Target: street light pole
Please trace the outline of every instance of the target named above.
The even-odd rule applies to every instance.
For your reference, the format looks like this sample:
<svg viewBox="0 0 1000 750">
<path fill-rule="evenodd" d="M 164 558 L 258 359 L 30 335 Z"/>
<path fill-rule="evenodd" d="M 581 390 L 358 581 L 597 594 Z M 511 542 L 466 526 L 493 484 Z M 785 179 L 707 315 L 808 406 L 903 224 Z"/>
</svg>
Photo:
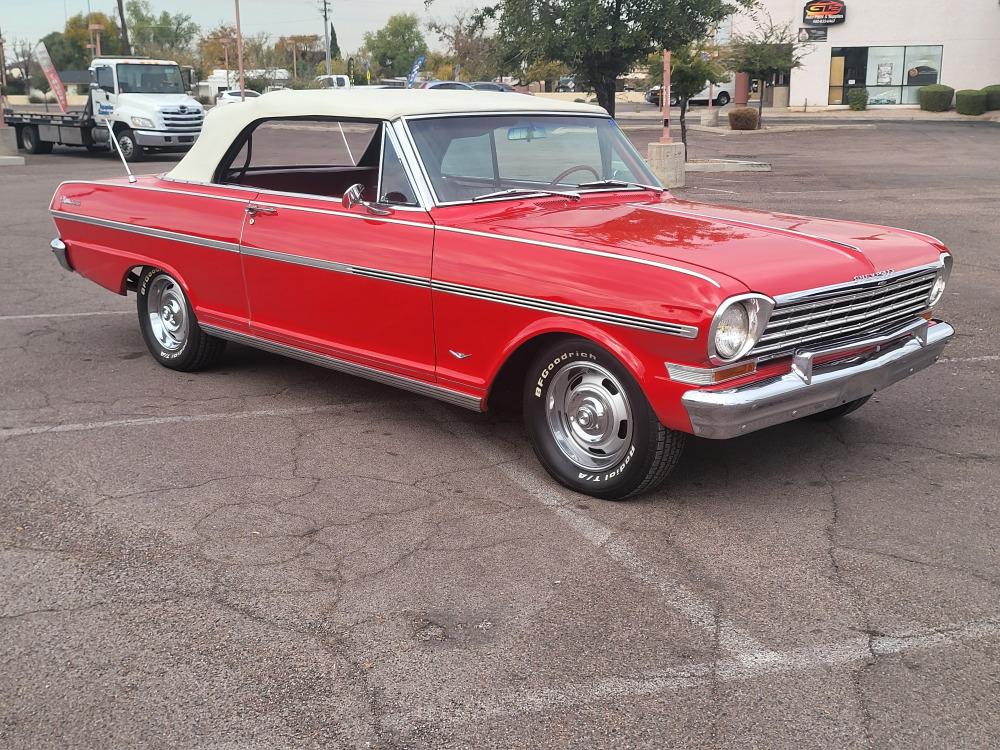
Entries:
<svg viewBox="0 0 1000 750">
<path fill-rule="evenodd" d="M 237 37 L 236 41 L 237 45 L 237 60 L 238 64 L 241 101 L 245 101 L 245 82 L 244 77 L 243 46 L 240 21 L 240 0 L 235 0 L 235 13 L 236 31 Z"/>
<path fill-rule="evenodd" d="M 332 74 L 332 68 L 330 44 L 329 8 L 329 0 L 322 0 L 322 5 L 324 24 L 324 31 L 326 55 L 326 73 L 328 76 Z"/>
</svg>

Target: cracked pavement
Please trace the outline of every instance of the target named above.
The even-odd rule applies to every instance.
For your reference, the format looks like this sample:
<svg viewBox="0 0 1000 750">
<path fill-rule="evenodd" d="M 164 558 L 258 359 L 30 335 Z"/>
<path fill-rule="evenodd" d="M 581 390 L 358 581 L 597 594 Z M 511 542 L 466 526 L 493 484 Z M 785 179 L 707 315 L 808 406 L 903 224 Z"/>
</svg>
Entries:
<svg viewBox="0 0 1000 750">
<path fill-rule="evenodd" d="M 121 170 L 110 158 L 62 149 L 0 174 L 0 746 L 14 748 L 460 748 L 556 747 L 703 748 L 984 748 L 1000 746 L 999 389 L 1000 262 L 996 255 L 998 128 L 914 123 L 823 134 L 821 149 L 809 133 L 758 136 L 751 142 L 693 133 L 692 157 L 751 156 L 775 163 L 773 174 L 691 174 L 683 197 L 908 227 L 939 236 L 956 252 L 955 274 L 939 313 L 959 330 L 944 360 L 833 425 L 802 421 L 725 443 L 696 441 L 662 492 L 618 505 L 568 493 L 545 478 L 527 446 L 516 414 L 477 415 L 375 384 L 232 344 L 221 367 L 195 375 L 163 370 L 146 354 L 135 319 L 134 298 L 122 299 L 58 268 L 47 247 L 54 230 L 45 206 L 61 179 L 117 176 Z M 642 150 L 659 133 L 632 128 L 628 134 Z M 145 172 L 164 171 L 173 162 L 165 158 L 140 165 Z"/>
</svg>

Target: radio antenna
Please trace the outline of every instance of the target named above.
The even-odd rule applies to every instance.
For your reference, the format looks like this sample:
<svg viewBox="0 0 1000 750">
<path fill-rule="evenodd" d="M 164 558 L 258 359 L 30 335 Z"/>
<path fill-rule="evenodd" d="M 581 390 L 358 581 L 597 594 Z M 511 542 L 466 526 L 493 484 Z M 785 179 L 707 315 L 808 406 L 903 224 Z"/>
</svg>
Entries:
<svg viewBox="0 0 1000 750">
<path fill-rule="evenodd" d="M 138 180 L 132 173 L 122 151 L 113 131 L 113 127 L 109 117 L 104 121 L 109 133 L 109 138 L 113 145 L 113 149 L 117 152 L 125 169 L 130 184 L 134 183 Z"/>
</svg>

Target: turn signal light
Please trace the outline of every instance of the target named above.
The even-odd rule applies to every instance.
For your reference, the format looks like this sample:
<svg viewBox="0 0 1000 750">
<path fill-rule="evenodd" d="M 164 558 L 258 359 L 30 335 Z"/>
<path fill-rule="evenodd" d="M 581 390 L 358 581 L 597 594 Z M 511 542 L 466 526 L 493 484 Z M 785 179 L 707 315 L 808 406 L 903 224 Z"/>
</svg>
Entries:
<svg viewBox="0 0 1000 750">
<path fill-rule="evenodd" d="M 664 363 L 671 379 L 675 381 L 696 385 L 713 385 L 754 373 L 757 368 L 756 359 L 739 364 L 715 368 L 702 368 L 670 363 Z"/>
</svg>

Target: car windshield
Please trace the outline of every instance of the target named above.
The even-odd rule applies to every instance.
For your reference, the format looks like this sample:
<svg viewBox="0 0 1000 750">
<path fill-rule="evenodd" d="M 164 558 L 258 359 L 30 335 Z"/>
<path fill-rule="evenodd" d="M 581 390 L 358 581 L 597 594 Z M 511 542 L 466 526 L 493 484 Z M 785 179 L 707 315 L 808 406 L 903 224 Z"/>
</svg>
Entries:
<svg viewBox="0 0 1000 750">
<path fill-rule="evenodd" d="M 409 121 L 409 127 L 425 169 L 440 203 L 468 202 L 487 195 L 496 200 L 527 194 L 532 190 L 581 191 L 624 189 L 641 189 L 641 185 L 660 186 L 639 155 L 610 118 L 572 115 L 511 115 L 503 115 L 420 118 Z"/>
<path fill-rule="evenodd" d="M 121 93 L 185 94 L 184 84 L 178 65 L 157 64 L 117 64 L 117 70 L 119 89 Z"/>
</svg>

